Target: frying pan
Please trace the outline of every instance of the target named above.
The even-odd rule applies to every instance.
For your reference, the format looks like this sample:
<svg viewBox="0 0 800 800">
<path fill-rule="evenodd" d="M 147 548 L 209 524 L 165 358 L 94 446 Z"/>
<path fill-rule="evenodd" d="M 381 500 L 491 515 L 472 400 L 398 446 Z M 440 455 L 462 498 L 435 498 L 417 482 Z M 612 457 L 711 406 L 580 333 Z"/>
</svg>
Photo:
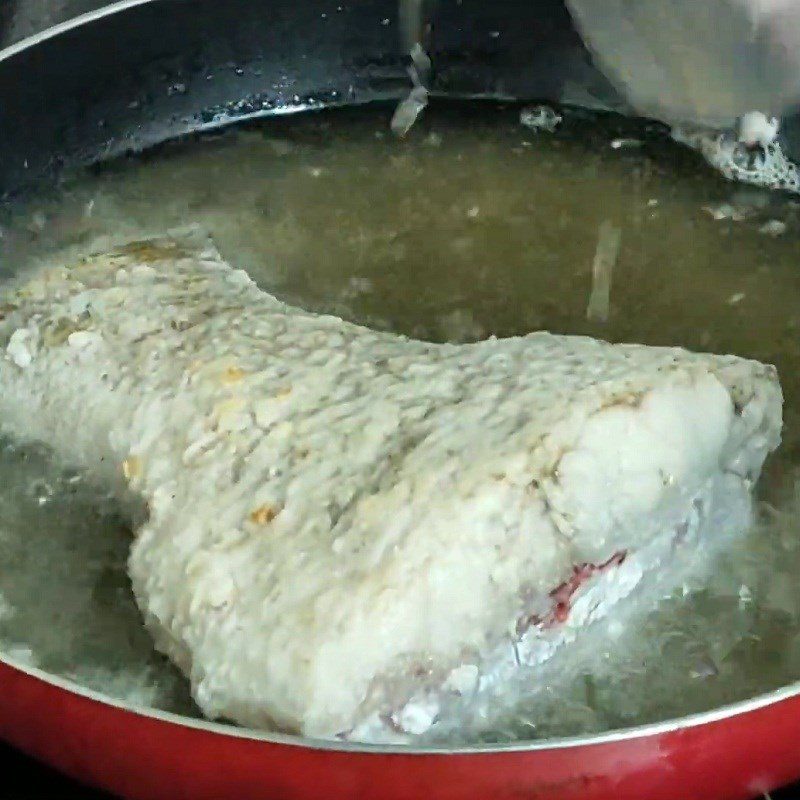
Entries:
<svg viewBox="0 0 800 800">
<path fill-rule="evenodd" d="M 0 738 L 78 779 L 134 800 L 414 800 L 425 797 L 435 800 L 744 800 L 800 777 L 800 684 L 712 712 L 596 736 L 509 745 L 420 749 L 318 741 L 260 732 L 133 707 L 0 656 Z M 61 25 L 0 51 L 0 193 L 10 203 L 39 183 L 55 180 L 62 169 L 144 149 L 171 138 L 262 116 L 404 97 L 409 87 L 405 60 L 398 43 L 396 4 L 387 0 L 129 0 Z M 429 50 L 433 57 L 432 93 L 456 97 L 540 99 L 626 112 L 625 104 L 591 62 L 560 0 L 439 0 L 432 12 Z"/>
</svg>

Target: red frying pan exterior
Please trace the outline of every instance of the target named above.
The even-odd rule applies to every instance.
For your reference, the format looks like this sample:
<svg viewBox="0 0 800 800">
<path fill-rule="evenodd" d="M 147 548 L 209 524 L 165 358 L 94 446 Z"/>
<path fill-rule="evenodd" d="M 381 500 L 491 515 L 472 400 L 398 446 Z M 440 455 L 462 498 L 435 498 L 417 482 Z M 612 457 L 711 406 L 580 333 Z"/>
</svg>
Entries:
<svg viewBox="0 0 800 800">
<path fill-rule="evenodd" d="M 800 688 L 717 713 L 621 734 L 510 749 L 497 748 L 456 752 L 417 752 L 307 743 L 287 737 L 270 739 L 253 732 L 128 709 L 0 662 L 0 737 L 75 778 L 132 800 L 421 800 L 701 800 L 746 800 L 800 777 Z"/>
</svg>

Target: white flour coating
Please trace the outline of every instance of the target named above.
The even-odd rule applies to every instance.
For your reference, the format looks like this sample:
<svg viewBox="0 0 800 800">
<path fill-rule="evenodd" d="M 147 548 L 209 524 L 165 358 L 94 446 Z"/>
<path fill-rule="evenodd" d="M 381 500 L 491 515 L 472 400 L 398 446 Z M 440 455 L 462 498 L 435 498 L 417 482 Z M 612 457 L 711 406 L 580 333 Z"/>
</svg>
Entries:
<svg viewBox="0 0 800 800">
<path fill-rule="evenodd" d="M 668 595 L 687 579 L 705 579 L 720 552 L 743 533 L 752 522 L 752 502 L 740 479 L 733 475 L 718 474 L 696 494 L 683 520 L 660 521 L 661 530 L 651 541 L 629 554 L 621 565 L 590 580 L 575 594 L 569 615 L 563 624 L 551 627 L 531 626 L 521 634 L 514 630 L 505 643 L 482 660 L 480 669 L 472 663 L 453 669 L 442 687 L 426 687 L 418 691 L 393 719 L 397 723 L 389 729 L 378 712 L 364 720 L 353 732 L 354 739 L 398 744 L 409 741 L 408 733 L 432 733 L 438 741 L 459 738 L 459 727 L 466 725 L 474 732 L 491 726 L 499 708 L 509 708 L 519 696 L 530 696 L 531 687 L 524 685 L 526 680 L 535 679 L 530 669 L 547 665 L 553 673 L 563 661 L 553 663 L 549 660 L 558 653 L 569 656 L 569 669 L 580 667 L 590 672 L 592 661 L 585 650 L 575 658 L 574 648 L 569 654 L 562 653 L 563 647 L 592 631 L 597 653 L 603 650 L 602 632 L 595 632 L 590 626 L 609 617 L 610 612 L 621 634 L 634 628 L 642 614 L 650 610 L 660 596 Z M 632 595 L 636 591 L 636 602 L 619 605 L 620 601 Z"/>
<path fill-rule="evenodd" d="M 157 645 L 189 676 L 196 700 L 206 715 L 316 735 L 364 738 L 421 733 L 434 722 L 443 695 L 502 679 L 523 661 L 535 664 L 635 586 L 652 549 L 695 535 L 706 508 L 725 496 L 746 505 L 764 459 L 779 443 L 782 399 L 774 368 L 741 359 L 543 334 L 463 346 L 416 342 L 287 306 L 257 288 L 245 273 L 229 268 L 203 235 L 193 232 L 124 247 L 73 266 L 45 271 L 0 298 L 0 416 L 7 432 L 47 442 L 64 458 L 143 496 L 150 518 L 135 534 L 128 565 L 137 600 Z M 542 632 L 531 620 L 547 615 L 553 589 L 571 577 L 574 565 L 600 564 L 623 551 L 629 560 L 589 581 L 602 590 L 577 595 L 567 624 Z"/>
</svg>

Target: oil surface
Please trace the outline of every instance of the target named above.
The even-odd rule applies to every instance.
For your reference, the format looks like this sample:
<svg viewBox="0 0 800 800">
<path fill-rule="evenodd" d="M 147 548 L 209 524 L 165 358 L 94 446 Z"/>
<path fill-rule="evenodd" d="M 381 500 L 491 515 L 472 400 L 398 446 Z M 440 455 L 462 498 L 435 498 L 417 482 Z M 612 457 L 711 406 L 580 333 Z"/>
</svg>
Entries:
<svg viewBox="0 0 800 800">
<path fill-rule="evenodd" d="M 460 342 L 539 330 L 735 354 L 776 364 L 786 397 L 784 443 L 762 478 L 760 523 L 723 559 L 710 583 L 665 598 L 636 633 L 595 653 L 580 670 L 560 669 L 514 700 L 487 734 L 464 727 L 463 738 L 515 739 L 587 732 L 701 711 L 800 679 L 800 559 L 797 490 L 800 473 L 800 213 L 793 199 L 735 187 L 714 175 L 692 154 L 667 141 L 657 129 L 570 112 L 554 135 L 520 127 L 517 109 L 433 107 L 403 142 L 388 135 L 389 109 L 336 112 L 280 120 L 206 139 L 165 146 L 156 152 L 69 177 L 57 189 L 3 210 L 0 272 L 5 279 L 45 262 L 63 262 L 106 244 L 196 222 L 208 228 L 226 259 L 249 272 L 263 288 L 293 303 L 375 327 L 431 340 Z M 16 657 L 140 703 L 193 712 L 184 683 L 153 650 L 138 617 L 124 571 L 128 535 L 117 508 L 83 480 L 51 464 L 43 451 L 6 445 L 0 452 L 0 637 Z M 607 322 L 587 321 L 594 255 L 602 225 L 620 230 L 621 244 L 613 269 Z"/>
</svg>

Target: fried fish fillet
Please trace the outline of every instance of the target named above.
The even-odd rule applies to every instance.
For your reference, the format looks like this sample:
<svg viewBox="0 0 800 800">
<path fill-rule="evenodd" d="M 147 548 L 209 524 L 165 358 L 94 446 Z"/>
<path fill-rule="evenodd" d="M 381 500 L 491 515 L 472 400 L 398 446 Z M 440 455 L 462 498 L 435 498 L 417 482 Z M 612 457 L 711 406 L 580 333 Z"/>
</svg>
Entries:
<svg viewBox="0 0 800 800">
<path fill-rule="evenodd" d="M 649 569 L 670 570 L 670 553 L 714 532 L 714 517 L 727 508 L 737 525 L 747 525 L 753 483 L 780 438 L 782 397 L 774 368 L 744 359 L 538 333 L 465 345 L 431 344 L 373 330 L 283 304 L 226 264 L 202 232 L 187 231 L 122 247 L 67 267 L 43 271 L 6 290 L 0 302 L 0 413 L 5 431 L 47 443 L 59 456 L 145 502 L 148 518 L 133 533 L 128 569 L 137 601 L 156 644 L 187 674 L 199 707 L 209 716 L 318 736 L 369 739 L 420 734 L 433 725 L 444 696 L 466 696 L 566 647 L 593 619 L 611 612 Z"/>
</svg>

